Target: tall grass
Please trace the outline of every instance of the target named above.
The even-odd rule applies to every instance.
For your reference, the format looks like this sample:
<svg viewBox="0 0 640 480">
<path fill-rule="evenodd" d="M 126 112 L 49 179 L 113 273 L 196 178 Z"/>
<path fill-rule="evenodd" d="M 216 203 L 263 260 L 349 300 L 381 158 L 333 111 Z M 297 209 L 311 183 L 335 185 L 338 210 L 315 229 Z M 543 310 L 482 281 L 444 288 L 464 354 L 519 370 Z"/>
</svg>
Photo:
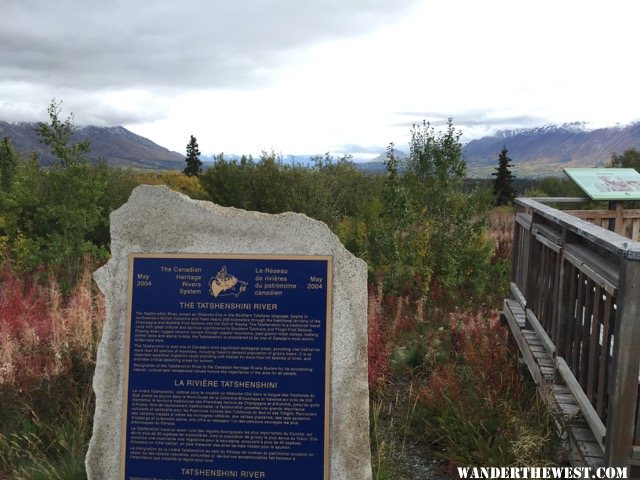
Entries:
<svg viewBox="0 0 640 480">
<path fill-rule="evenodd" d="M 489 219 L 490 235 L 494 242 L 492 261 L 495 290 L 487 303 L 465 311 L 434 307 L 425 312 L 424 303 L 410 296 L 378 298 L 369 313 L 370 331 L 369 340 L 376 343 L 370 350 L 370 377 L 372 396 L 372 450 L 374 458 L 374 478 L 399 478 L 396 466 L 403 461 L 404 446 L 410 443 L 424 454 L 439 460 L 443 474 L 456 478 L 456 466 L 540 466 L 562 461 L 551 419 L 537 395 L 536 390 L 519 375 L 517 367 L 517 352 L 508 342 L 508 329 L 500 324 L 498 311 L 489 307 L 497 306 L 507 292 L 508 278 L 513 241 L 513 212 L 505 207 L 491 212 Z M 403 478 L 411 478 L 410 474 L 402 472 Z M 372 331 L 385 333 L 371 336 Z M 371 372 L 385 372 L 375 376 Z"/>
<path fill-rule="evenodd" d="M 86 268 L 79 283 L 67 298 L 63 298 L 57 283 L 52 280 L 45 286 L 16 274 L 8 263 L 0 269 L 0 406 L 0 478 L 15 479 L 85 479 L 83 460 L 91 431 L 93 408 L 93 395 L 91 386 L 96 348 L 105 318 L 103 297 L 93 291 L 89 269 Z"/>
<path fill-rule="evenodd" d="M 445 328 L 434 330 L 433 344 L 447 347 L 448 359 L 432 362 L 426 369 L 421 391 L 417 394 L 418 413 L 413 428 L 434 446 L 440 457 L 450 466 L 490 465 L 509 466 L 538 466 L 553 463 L 555 459 L 552 422 L 531 386 L 527 385 L 517 372 L 515 353 L 507 346 L 507 329 L 500 324 L 498 312 L 493 311 L 474 315 L 459 313 L 451 315 Z"/>
<path fill-rule="evenodd" d="M 494 262 L 501 260 L 510 261 L 512 256 L 513 242 L 513 237 L 515 222 L 515 218 L 514 213 L 511 207 L 499 207 L 492 210 L 489 215 L 489 227 L 491 236 L 495 243 L 495 248 L 493 258 Z"/>
</svg>

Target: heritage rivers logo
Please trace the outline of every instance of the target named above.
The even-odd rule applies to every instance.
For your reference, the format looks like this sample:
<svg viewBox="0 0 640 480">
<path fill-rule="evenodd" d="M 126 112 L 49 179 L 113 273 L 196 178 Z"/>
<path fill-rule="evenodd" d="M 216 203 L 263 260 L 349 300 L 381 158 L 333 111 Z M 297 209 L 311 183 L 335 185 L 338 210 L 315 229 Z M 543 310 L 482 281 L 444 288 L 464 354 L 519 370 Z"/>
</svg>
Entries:
<svg viewBox="0 0 640 480">
<path fill-rule="evenodd" d="M 222 266 L 221 270 L 213 277 L 209 280 L 210 293 L 216 298 L 219 296 L 234 296 L 237 298 L 241 294 L 246 291 L 247 286 L 247 282 L 241 281 L 234 276 L 228 273 L 226 266 Z"/>
</svg>

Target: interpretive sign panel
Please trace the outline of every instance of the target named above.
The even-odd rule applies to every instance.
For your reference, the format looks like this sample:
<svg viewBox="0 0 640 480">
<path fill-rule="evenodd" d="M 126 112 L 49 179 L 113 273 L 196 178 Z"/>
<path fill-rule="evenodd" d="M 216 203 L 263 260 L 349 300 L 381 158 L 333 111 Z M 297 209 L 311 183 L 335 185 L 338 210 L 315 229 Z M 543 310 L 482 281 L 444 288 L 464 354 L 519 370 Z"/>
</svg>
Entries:
<svg viewBox="0 0 640 480">
<path fill-rule="evenodd" d="M 640 200 L 640 174 L 634 168 L 566 168 L 562 171 L 567 175 L 593 200 L 615 201 L 616 200 Z"/>
<path fill-rule="evenodd" d="M 128 480 L 175 480 L 210 478 L 251 478 L 275 480 L 295 479 L 324 480 L 328 478 L 328 444 L 332 257 L 326 256 L 256 256 L 250 255 L 130 254 L 129 295 L 124 388 L 121 478 Z"/>
</svg>

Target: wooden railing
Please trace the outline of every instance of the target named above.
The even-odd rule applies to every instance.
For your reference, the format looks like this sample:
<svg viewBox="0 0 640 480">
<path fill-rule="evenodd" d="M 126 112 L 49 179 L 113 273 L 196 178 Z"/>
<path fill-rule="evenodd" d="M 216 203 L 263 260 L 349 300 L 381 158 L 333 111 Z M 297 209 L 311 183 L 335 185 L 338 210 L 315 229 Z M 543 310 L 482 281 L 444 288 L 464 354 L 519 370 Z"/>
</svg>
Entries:
<svg viewBox="0 0 640 480">
<path fill-rule="evenodd" d="M 555 373 L 553 381 L 569 387 L 583 416 L 602 450 L 604 464 L 612 466 L 625 466 L 633 464 L 635 458 L 640 458 L 640 427 L 638 381 L 640 361 L 640 243 L 580 219 L 570 213 L 557 210 L 537 200 L 523 198 L 517 200 L 512 277 L 512 297 L 521 305 L 525 315 L 527 327 L 533 331 L 551 359 Z M 589 218 L 587 211 L 578 211 L 585 218 Z"/>
<path fill-rule="evenodd" d="M 636 241 L 640 241 L 640 209 L 624 209 L 622 203 L 618 203 L 615 209 L 607 210 L 568 210 L 567 213 L 601 227 L 615 232 Z"/>
</svg>

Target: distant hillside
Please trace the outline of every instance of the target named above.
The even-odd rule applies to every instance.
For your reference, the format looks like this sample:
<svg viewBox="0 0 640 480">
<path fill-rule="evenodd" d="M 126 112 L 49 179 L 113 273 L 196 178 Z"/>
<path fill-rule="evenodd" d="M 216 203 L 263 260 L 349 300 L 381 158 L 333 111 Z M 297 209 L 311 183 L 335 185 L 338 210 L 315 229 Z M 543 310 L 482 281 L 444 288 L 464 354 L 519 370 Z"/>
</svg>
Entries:
<svg viewBox="0 0 640 480">
<path fill-rule="evenodd" d="M 72 137 L 74 142 L 86 139 L 91 140 L 91 150 L 87 156 L 91 161 L 104 161 L 111 165 L 124 166 L 147 169 L 182 169 L 184 165 L 184 156 L 160 146 L 146 138 L 135 134 L 120 126 L 114 127 L 100 127 L 88 126 L 77 128 Z M 35 151 L 42 165 L 49 165 L 56 160 L 46 145 L 40 143 L 36 130 L 37 123 L 9 123 L 0 121 L 0 138 L 8 136 L 18 151 L 25 154 Z"/>
<path fill-rule="evenodd" d="M 478 173 L 484 170 L 489 171 L 497 165 L 498 156 L 504 144 L 507 148 L 516 170 L 523 174 L 540 174 L 559 173 L 565 167 L 589 167 L 602 166 L 610 160 L 612 153 L 620 153 L 629 148 L 640 149 L 640 122 L 624 127 L 616 127 L 588 130 L 580 124 L 567 124 L 560 126 L 548 126 L 530 129 L 500 132 L 494 136 L 486 137 L 469 142 L 464 148 L 465 155 L 470 171 Z"/>
<path fill-rule="evenodd" d="M 355 162 L 354 165 L 360 170 L 369 174 L 378 174 L 387 172 L 385 162 L 387 158 L 387 153 L 384 152 L 370 160 L 359 162 Z M 398 149 L 394 149 L 394 156 L 400 161 L 399 170 L 404 171 L 404 163 L 408 158 L 408 154 Z"/>
</svg>

